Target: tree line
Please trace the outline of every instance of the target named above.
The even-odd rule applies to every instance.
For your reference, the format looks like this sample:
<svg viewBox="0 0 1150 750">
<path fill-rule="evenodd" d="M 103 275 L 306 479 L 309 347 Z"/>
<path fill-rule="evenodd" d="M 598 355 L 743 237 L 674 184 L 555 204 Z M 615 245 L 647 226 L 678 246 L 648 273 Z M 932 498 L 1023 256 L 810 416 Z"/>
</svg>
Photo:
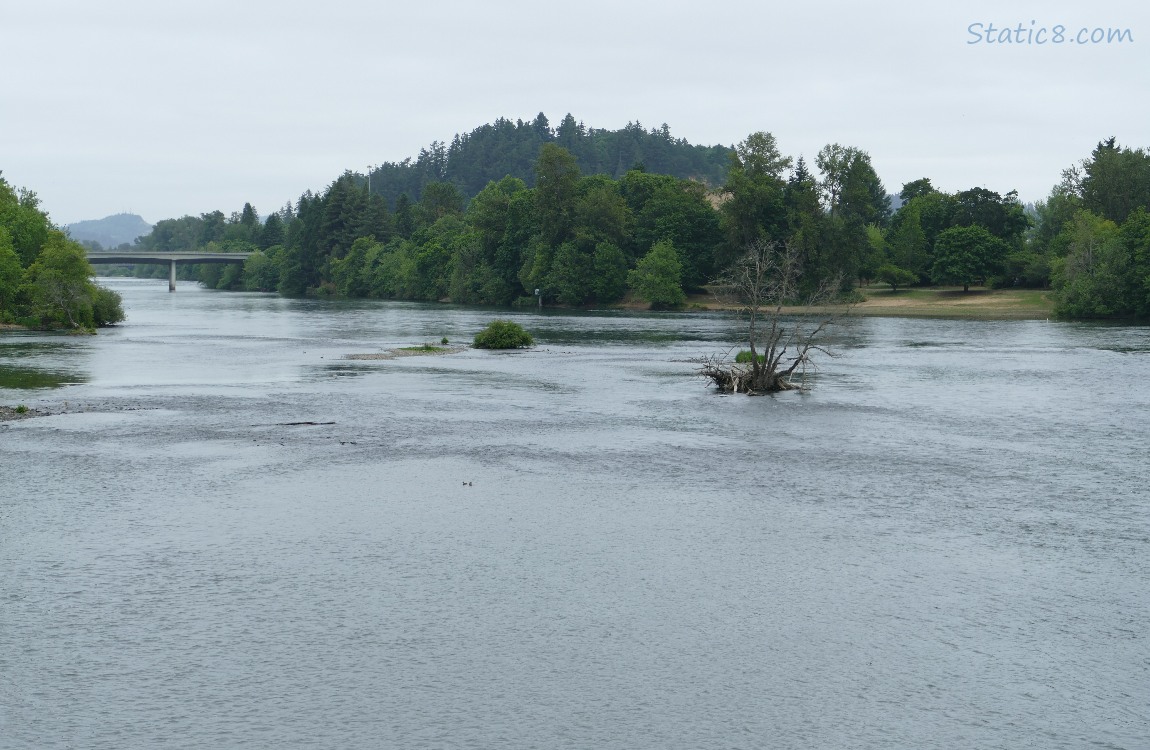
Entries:
<svg viewBox="0 0 1150 750">
<path fill-rule="evenodd" d="M 885 226 L 890 217 L 889 200 L 864 151 L 832 145 L 820 152 L 818 164 L 827 176 L 819 183 L 801 161 L 786 179 L 792 161 L 779 155 L 773 136 L 756 132 L 729 153 L 725 182 L 716 192 L 699 180 L 654 173 L 637 164 L 618 177 L 583 174 L 573 153 L 554 142 L 542 143 L 533 166 L 533 186 L 513 175 L 490 181 L 471 198 L 449 182 L 429 182 L 416 202 L 401 193 L 393 210 L 355 174 L 345 173 L 319 195 L 308 193 L 261 222 L 251 204 L 227 218 L 220 212 L 159 222 L 141 244 L 151 251 L 201 250 L 254 252 L 242 268 L 205 266 L 196 271 L 203 282 L 216 288 L 278 291 L 286 295 L 319 294 L 502 305 L 537 301 L 573 305 L 614 303 L 630 290 L 656 307 L 682 303 L 685 293 L 700 290 L 734 259 L 747 241 L 780 233 L 801 235 L 810 278 L 849 269 L 850 279 L 863 272 L 872 250 L 868 227 Z"/>
<path fill-rule="evenodd" d="M 576 155 L 557 136 L 539 142 L 529 180 L 509 175 L 489 180 L 472 196 L 450 181 L 426 181 L 415 201 L 402 191 L 392 204 L 361 176 L 347 171 L 319 194 L 309 193 L 262 220 L 250 204 L 229 217 L 220 212 L 160 221 L 141 244 L 150 250 L 254 251 L 244 266 L 206 266 L 186 271 L 214 288 L 277 291 L 286 295 L 312 294 L 501 305 L 544 302 L 568 305 L 611 304 L 631 293 L 657 307 L 675 306 L 722 274 L 754 242 L 775 242 L 793 247 L 803 270 L 796 294 L 803 294 L 840 278 L 842 295 L 858 295 L 857 287 L 879 281 L 896 288 L 928 284 L 972 286 L 1053 288 L 1059 314 L 1073 317 L 1150 316 L 1150 229 L 1150 155 L 1104 140 L 1084 162 L 1068 169 L 1047 200 L 1026 208 L 1013 191 L 1002 194 L 980 186 L 952 193 L 937 190 L 926 176 L 901 186 L 896 211 L 865 150 L 828 143 L 810 163 L 782 155 L 772 134 L 757 131 L 729 151 L 723 180 L 714 188 L 701 180 L 650 171 L 647 164 L 633 164 L 619 175 L 584 172 Z"/>
<path fill-rule="evenodd" d="M 53 224 L 46 213 L 41 210 L 36 193 L 24 188 L 14 188 L 0 174 L 0 323 L 17 324 L 34 328 L 61 328 L 88 330 L 122 321 L 124 316 L 119 295 L 91 282 L 93 271 L 87 260 L 85 249 Z"/>
</svg>

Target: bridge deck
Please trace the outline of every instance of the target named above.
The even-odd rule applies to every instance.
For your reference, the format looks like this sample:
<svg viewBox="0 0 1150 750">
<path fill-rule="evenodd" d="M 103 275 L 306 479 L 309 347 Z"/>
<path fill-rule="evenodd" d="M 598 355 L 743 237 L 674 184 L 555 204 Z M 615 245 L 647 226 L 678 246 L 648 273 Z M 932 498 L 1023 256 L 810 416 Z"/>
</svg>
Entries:
<svg viewBox="0 0 1150 750">
<path fill-rule="evenodd" d="M 87 257 L 90 263 L 101 264 L 120 263 L 177 264 L 200 263 L 242 263 L 253 253 L 194 253 L 188 252 L 166 253 L 126 252 L 107 251 L 103 252 L 88 252 Z"/>
<path fill-rule="evenodd" d="M 169 264 L 169 291 L 174 292 L 176 288 L 176 266 L 180 264 L 241 264 L 253 253 L 161 253 L 109 251 L 105 252 L 87 252 L 87 260 L 93 264 Z"/>
</svg>

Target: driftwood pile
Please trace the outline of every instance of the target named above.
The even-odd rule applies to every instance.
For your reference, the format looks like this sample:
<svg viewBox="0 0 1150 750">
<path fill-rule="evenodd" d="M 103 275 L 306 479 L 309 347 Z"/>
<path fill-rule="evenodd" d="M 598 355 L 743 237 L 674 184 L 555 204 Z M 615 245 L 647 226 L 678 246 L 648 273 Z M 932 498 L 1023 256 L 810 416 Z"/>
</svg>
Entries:
<svg viewBox="0 0 1150 750">
<path fill-rule="evenodd" d="M 789 370 L 786 374 L 769 372 L 762 366 L 756 369 L 750 363 L 742 364 L 732 362 L 723 357 L 712 356 L 695 360 L 700 365 L 697 371 L 700 376 L 710 381 L 721 393 L 740 393 L 750 395 L 757 395 L 792 390 L 801 390 L 804 385 L 792 383 L 789 379 Z"/>
</svg>

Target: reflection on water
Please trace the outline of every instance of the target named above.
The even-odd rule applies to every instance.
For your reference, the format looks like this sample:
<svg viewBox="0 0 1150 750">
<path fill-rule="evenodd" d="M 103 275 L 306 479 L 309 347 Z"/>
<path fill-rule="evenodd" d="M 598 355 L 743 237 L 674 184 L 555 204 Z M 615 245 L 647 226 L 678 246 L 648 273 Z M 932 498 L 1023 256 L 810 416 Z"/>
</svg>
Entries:
<svg viewBox="0 0 1150 750">
<path fill-rule="evenodd" d="M 65 336 L 58 334 L 33 334 L 25 332 L 0 332 L 0 404 L 5 389 L 15 391 L 49 389 L 86 382 L 86 376 L 77 372 L 76 368 L 83 365 L 83 353 L 90 348 L 77 337 Z"/>
<path fill-rule="evenodd" d="M 716 396 L 694 375 L 690 358 L 737 348 L 739 323 L 728 316 L 540 313 L 398 303 L 295 300 L 185 288 L 168 295 L 164 281 L 117 280 L 129 321 L 84 341 L 33 335 L 5 367 L 82 374 L 85 382 L 20 397 L 31 406 L 70 403 L 69 412 L 0 427 L 0 748 L 291 747 L 581 747 L 1136 748 L 1145 745 L 1150 566 L 1145 450 L 1150 433 L 1148 329 L 1029 321 L 852 320 L 832 337 L 843 358 L 821 360 L 814 391 L 768 397 Z M 532 332 L 540 346 L 512 354 L 468 350 L 443 356 L 359 361 L 341 357 L 440 340 L 467 341 L 492 318 L 511 316 Z"/>
<path fill-rule="evenodd" d="M 78 384 L 86 381 L 83 377 L 70 373 L 47 370 L 41 370 L 33 368 L 15 367 L 0 364 L 0 390 L 5 389 L 21 390 L 58 388 L 64 385 Z"/>
<path fill-rule="evenodd" d="M 58 334 L 52 335 L 45 341 L 40 337 L 49 337 L 49 334 L 33 334 L 21 331 L 17 332 L 6 331 L 0 333 L 0 357 L 7 359 L 38 357 L 65 352 L 73 348 L 69 344 L 72 340 Z"/>
</svg>

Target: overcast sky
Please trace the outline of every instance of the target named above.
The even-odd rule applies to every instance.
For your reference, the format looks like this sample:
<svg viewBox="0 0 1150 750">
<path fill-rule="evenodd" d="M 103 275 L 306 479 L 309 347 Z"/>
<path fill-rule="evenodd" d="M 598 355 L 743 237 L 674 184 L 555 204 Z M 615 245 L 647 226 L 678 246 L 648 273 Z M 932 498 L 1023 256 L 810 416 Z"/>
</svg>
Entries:
<svg viewBox="0 0 1150 750">
<path fill-rule="evenodd" d="M 981 186 L 1003 193 L 1016 188 L 1025 202 L 1045 198 L 1064 168 L 1087 156 L 1098 140 L 1113 135 L 1126 146 L 1150 147 L 1150 5 L 1125 0 L 929 4 L 921 2 L 817 2 L 804 5 L 747 0 L 544 3 L 503 0 L 392 2 L 377 0 L 100 0 L 0 0 L 0 171 L 12 185 L 33 189 L 58 225 L 130 211 L 151 221 L 220 209 L 229 214 L 250 201 L 264 216 L 308 190 L 320 191 L 342 172 L 417 155 L 421 147 L 502 117 L 530 119 L 542 110 L 555 126 L 568 111 L 589 126 L 614 129 L 636 120 L 648 128 L 667 123 L 673 135 L 700 144 L 732 145 L 756 130 L 771 131 L 785 154 L 812 159 L 822 145 L 835 142 L 867 150 L 889 192 L 923 175 L 948 192 Z M 1078 44 L 1068 39 L 1099 27 L 1131 30 L 1124 43 Z M 1022 23 L 1022 43 L 985 43 L 986 26 L 1017 28 Z M 1065 26 L 1063 44 L 1053 42 L 1056 25 Z"/>
</svg>

